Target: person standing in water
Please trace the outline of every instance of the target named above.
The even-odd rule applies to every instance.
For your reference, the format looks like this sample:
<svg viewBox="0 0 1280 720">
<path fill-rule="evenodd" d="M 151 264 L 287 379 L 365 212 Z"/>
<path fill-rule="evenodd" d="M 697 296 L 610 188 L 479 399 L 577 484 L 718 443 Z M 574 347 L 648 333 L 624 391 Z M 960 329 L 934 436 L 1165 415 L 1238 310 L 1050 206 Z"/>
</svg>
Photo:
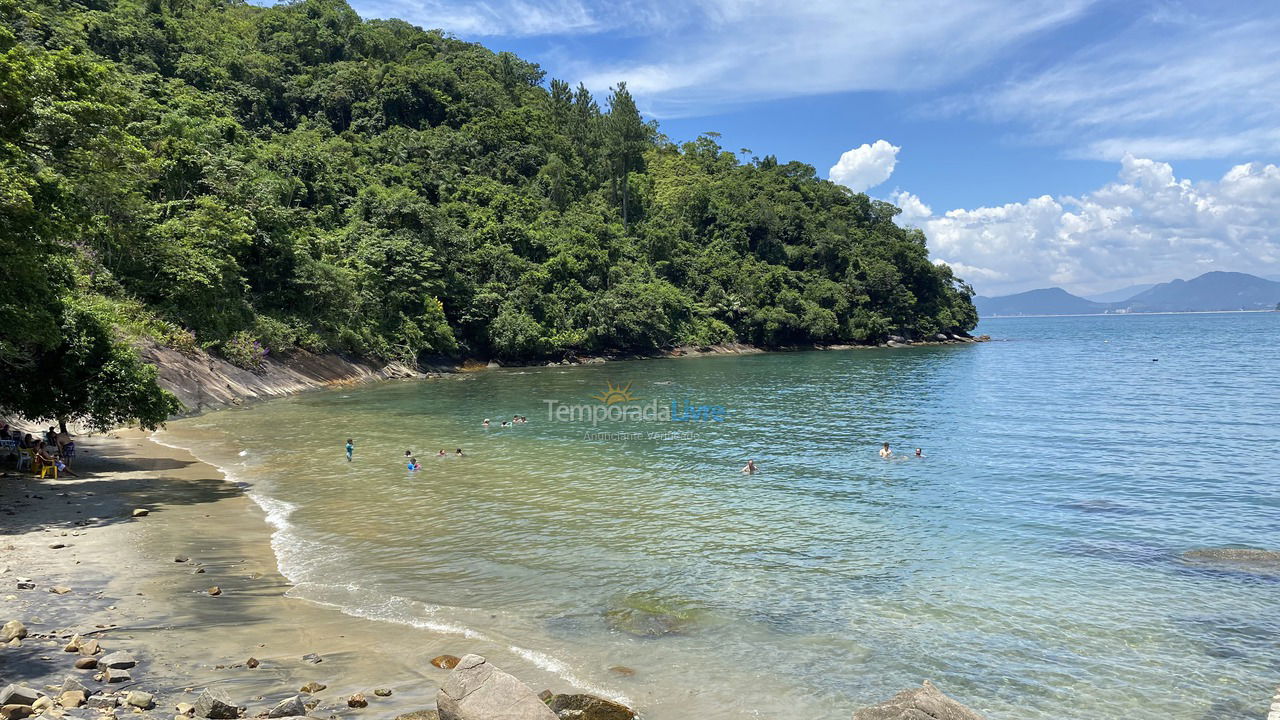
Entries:
<svg viewBox="0 0 1280 720">
<path fill-rule="evenodd" d="M 884 442 L 882 447 L 879 452 L 880 457 L 887 459 L 892 456 L 889 443 L 888 442 Z"/>
<path fill-rule="evenodd" d="M 748 474 L 754 474 L 758 469 L 753 459 L 749 459 L 746 465 L 742 468 L 741 472 Z"/>
<path fill-rule="evenodd" d="M 348 462 L 351 462 L 353 458 L 354 446 L 353 440 L 348 437 L 345 447 L 346 458 Z"/>
</svg>

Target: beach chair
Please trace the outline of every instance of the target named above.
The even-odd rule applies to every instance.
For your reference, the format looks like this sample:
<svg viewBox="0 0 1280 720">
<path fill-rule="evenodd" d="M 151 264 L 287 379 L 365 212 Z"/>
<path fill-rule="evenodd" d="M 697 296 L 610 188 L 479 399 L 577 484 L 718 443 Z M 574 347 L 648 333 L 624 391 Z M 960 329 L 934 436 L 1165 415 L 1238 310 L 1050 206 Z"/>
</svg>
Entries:
<svg viewBox="0 0 1280 720">
<path fill-rule="evenodd" d="M 17 470 L 30 469 L 32 466 L 32 458 L 34 454 L 34 451 L 29 449 L 18 449 Z"/>
<path fill-rule="evenodd" d="M 38 457 L 33 449 L 32 454 L 33 472 L 38 472 L 40 479 L 45 478 L 51 470 L 54 480 L 58 479 L 58 469 L 56 461 L 47 461 Z"/>
</svg>

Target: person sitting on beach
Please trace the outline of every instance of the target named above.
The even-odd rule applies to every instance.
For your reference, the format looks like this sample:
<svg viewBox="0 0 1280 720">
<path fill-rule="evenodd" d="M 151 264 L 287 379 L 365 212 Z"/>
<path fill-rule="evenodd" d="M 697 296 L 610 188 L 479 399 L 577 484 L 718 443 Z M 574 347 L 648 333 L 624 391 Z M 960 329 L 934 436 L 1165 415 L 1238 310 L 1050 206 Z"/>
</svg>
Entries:
<svg viewBox="0 0 1280 720">
<path fill-rule="evenodd" d="M 462 457 L 465 455 L 464 454 L 461 448 L 457 448 L 455 452 L 455 457 Z"/>
<path fill-rule="evenodd" d="M 892 456 L 889 443 L 888 442 L 884 442 L 882 447 L 879 452 L 880 457 L 884 458 L 888 458 Z"/>
<path fill-rule="evenodd" d="M 345 448 L 346 458 L 348 462 L 351 462 L 353 458 L 354 446 L 353 440 L 348 437 Z"/>
<path fill-rule="evenodd" d="M 50 454 L 49 450 L 45 442 L 38 440 L 35 450 L 35 456 L 38 462 L 43 465 L 51 465 L 57 468 L 58 472 L 65 472 L 73 476 L 77 476 L 76 473 L 72 472 L 62 461 Z"/>
<path fill-rule="evenodd" d="M 758 469 L 753 459 L 749 459 L 746 465 L 742 468 L 741 472 L 747 474 L 754 474 Z"/>
</svg>

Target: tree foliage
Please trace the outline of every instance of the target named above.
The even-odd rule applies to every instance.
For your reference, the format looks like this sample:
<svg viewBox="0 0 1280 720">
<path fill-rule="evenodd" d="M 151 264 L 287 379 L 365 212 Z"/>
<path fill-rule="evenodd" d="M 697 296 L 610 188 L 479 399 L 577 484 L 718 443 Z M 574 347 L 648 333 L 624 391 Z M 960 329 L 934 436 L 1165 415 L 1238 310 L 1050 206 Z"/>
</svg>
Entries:
<svg viewBox="0 0 1280 720">
<path fill-rule="evenodd" d="M 818 178 L 812 166 L 768 157 L 742 162 L 711 134 L 677 145 L 644 120 L 624 82 L 615 85 L 602 107 L 587 88 L 551 79 L 532 63 L 396 20 L 361 20 L 343 0 L 298 0 L 268 8 L 231 0 L 0 0 L 0 231 L 12 272 L 0 288 L 0 361 L 14 367 L 65 343 L 64 332 L 83 325 L 76 298 L 134 307 L 212 350 L 251 337 L 275 354 L 295 347 L 409 361 L 441 353 L 531 359 L 559 354 L 740 340 L 764 345 L 877 341 L 891 334 L 968 330 L 976 323 L 969 287 L 929 259 L 923 234 L 894 224 L 897 208 Z"/>
</svg>

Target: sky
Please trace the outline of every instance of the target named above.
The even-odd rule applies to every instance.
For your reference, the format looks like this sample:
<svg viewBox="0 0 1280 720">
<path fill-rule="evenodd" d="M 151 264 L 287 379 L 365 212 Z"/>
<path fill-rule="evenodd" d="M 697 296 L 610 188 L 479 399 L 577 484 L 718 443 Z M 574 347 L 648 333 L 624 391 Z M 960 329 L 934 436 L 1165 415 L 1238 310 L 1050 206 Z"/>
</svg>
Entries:
<svg viewBox="0 0 1280 720">
<path fill-rule="evenodd" d="M 1083 295 L 1221 270 L 1280 276 L 1280 3 L 1272 0 L 1211 2 L 1072 0 L 611 0 L 353 0 L 364 17 L 397 17 L 539 63 L 549 76 L 584 83 L 603 99 L 611 85 L 626 80 L 642 112 L 678 143 L 713 130 L 729 150 L 813 164 L 819 175 L 903 207 L 898 223 L 923 228 L 935 261 L 948 263 L 981 294 L 997 295 L 1056 285 Z"/>
</svg>

